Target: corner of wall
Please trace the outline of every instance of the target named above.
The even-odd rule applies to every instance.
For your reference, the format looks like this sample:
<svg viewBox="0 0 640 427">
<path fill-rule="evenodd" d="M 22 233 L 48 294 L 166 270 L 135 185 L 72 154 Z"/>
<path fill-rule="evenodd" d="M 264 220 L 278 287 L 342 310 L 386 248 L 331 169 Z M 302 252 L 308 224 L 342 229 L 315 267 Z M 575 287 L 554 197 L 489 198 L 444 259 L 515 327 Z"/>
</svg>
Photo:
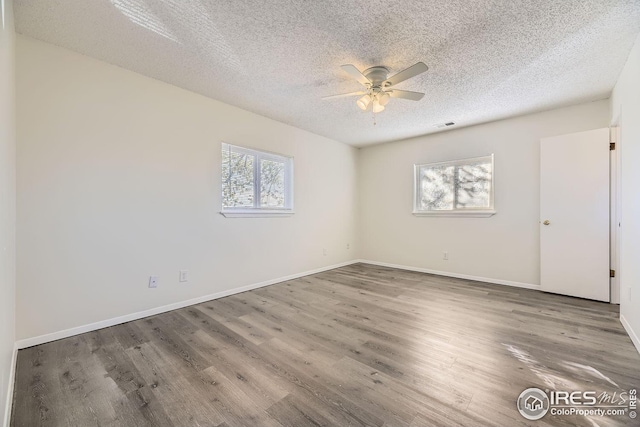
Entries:
<svg viewBox="0 0 640 427">
<path fill-rule="evenodd" d="M 0 306 L 0 418 L 4 426 L 8 426 L 11 412 L 12 396 L 17 351 L 15 345 L 15 293 L 16 289 L 15 240 L 15 211 L 16 203 L 15 170 L 16 166 L 15 107 L 15 33 L 13 19 L 12 0 L 0 0 L 0 140 Z"/>
<path fill-rule="evenodd" d="M 611 123 L 619 127 L 619 157 L 620 161 L 619 184 L 619 217 L 621 221 L 619 236 L 619 252 L 620 320 L 639 352 L 640 352 L 640 285 L 640 265 L 636 262 L 640 249 L 640 197 L 635 189 L 640 176 L 637 165 L 640 160 L 640 102 L 640 82 L 637 77 L 640 73 L 640 35 L 638 35 L 625 64 L 613 89 L 610 100 L 611 106 Z"/>
</svg>

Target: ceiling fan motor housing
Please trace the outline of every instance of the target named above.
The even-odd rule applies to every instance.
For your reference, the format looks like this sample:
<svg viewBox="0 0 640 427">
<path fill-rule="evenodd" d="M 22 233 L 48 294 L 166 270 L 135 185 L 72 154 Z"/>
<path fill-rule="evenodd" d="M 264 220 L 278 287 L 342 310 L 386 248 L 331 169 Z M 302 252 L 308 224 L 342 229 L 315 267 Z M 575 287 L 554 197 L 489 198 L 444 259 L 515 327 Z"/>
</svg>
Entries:
<svg viewBox="0 0 640 427">
<path fill-rule="evenodd" d="M 367 69 L 363 71 L 363 75 L 372 82 L 372 88 L 381 87 L 382 83 L 388 78 L 389 70 L 385 67 L 380 66 L 376 66 Z"/>
</svg>

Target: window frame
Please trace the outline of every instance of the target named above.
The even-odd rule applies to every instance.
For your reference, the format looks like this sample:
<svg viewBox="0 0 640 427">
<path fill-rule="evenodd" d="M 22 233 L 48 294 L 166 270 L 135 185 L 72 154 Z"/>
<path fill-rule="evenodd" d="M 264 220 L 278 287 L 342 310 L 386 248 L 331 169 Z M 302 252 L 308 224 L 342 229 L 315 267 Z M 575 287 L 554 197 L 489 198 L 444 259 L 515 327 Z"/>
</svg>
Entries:
<svg viewBox="0 0 640 427">
<path fill-rule="evenodd" d="M 438 217 L 470 217 L 483 218 L 490 217 L 496 214 L 495 205 L 495 164 L 494 153 L 489 155 L 439 162 L 414 164 L 413 195 L 413 215 L 417 216 Z M 464 208 L 455 208 L 455 197 L 457 190 L 454 186 L 454 200 L 453 209 L 447 210 L 422 210 L 418 209 L 419 204 L 420 176 L 420 168 L 427 166 L 431 167 L 442 166 L 459 166 L 491 158 L 491 184 L 489 197 L 491 206 L 478 208 L 474 207 Z"/>
<path fill-rule="evenodd" d="M 253 169 L 253 207 L 244 206 L 240 207 L 225 207 L 224 204 L 222 181 L 219 188 L 221 197 L 221 207 L 220 214 L 228 218 L 265 217 L 275 217 L 290 216 L 294 214 L 294 193 L 293 189 L 294 181 L 294 157 L 286 155 L 222 142 L 220 152 L 229 146 L 233 152 L 254 156 Z M 284 173 L 284 207 L 260 207 L 261 197 L 260 191 L 261 187 L 261 174 L 260 169 L 262 160 L 267 160 L 281 162 L 285 164 Z M 220 160 L 221 168 L 220 176 L 222 177 L 224 173 L 222 159 Z"/>
</svg>

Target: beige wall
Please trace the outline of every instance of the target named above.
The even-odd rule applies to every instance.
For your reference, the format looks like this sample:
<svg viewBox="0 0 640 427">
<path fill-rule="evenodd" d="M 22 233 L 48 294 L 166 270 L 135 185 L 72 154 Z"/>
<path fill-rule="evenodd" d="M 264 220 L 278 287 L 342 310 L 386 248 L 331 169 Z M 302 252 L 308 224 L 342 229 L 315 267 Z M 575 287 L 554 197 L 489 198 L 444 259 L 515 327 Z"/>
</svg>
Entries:
<svg viewBox="0 0 640 427">
<path fill-rule="evenodd" d="M 0 1 L 0 424 L 6 421 L 10 398 L 7 394 L 11 391 L 10 377 L 15 337 L 15 174 L 15 108 L 14 85 L 14 39 L 13 18 L 10 1 Z"/>
<path fill-rule="evenodd" d="M 18 142 L 18 248 L 17 339 L 25 339 L 339 263 L 357 258 L 356 219 L 357 149 L 54 46 L 19 36 L 17 40 Z M 220 153 L 221 141 L 295 156 L 295 216 L 285 218 L 225 218 L 220 215 Z M 190 283 L 178 283 L 179 269 L 190 269 Z M 160 276 L 158 289 L 147 288 L 149 275 Z"/>
<path fill-rule="evenodd" d="M 619 270 L 621 315 L 622 320 L 640 352 L 640 265 L 638 261 L 640 253 L 640 177 L 640 36 L 639 36 L 612 93 L 611 102 L 611 118 L 614 123 L 620 126 L 621 140 L 618 147 L 621 161 L 620 170 L 620 210 L 620 261 Z"/>
<path fill-rule="evenodd" d="M 608 100 L 594 102 L 490 123 L 361 149 L 360 159 L 360 221 L 362 255 L 363 259 L 461 275 L 474 276 L 509 283 L 539 285 L 539 138 L 598 128 L 608 127 Z M 489 218 L 452 218 L 416 217 L 412 215 L 413 199 L 413 164 L 427 163 L 481 156 L 495 153 L 495 205 L 497 214 Z M 449 261 L 442 260 L 444 251 L 448 251 Z"/>
</svg>

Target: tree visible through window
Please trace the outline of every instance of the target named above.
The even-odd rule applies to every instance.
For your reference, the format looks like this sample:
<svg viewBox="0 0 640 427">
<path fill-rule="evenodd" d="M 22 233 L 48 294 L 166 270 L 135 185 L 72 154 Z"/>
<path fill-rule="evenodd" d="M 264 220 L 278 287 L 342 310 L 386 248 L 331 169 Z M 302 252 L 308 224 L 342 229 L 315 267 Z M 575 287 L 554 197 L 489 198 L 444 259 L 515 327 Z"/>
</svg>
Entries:
<svg viewBox="0 0 640 427">
<path fill-rule="evenodd" d="M 493 155 L 485 157 L 429 164 L 415 165 L 415 212 L 451 212 L 471 210 L 493 210 Z"/>
<path fill-rule="evenodd" d="M 222 209 L 249 209 L 292 210 L 292 176 L 293 163 L 292 158 L 222 143 Z"/>
</svg>

